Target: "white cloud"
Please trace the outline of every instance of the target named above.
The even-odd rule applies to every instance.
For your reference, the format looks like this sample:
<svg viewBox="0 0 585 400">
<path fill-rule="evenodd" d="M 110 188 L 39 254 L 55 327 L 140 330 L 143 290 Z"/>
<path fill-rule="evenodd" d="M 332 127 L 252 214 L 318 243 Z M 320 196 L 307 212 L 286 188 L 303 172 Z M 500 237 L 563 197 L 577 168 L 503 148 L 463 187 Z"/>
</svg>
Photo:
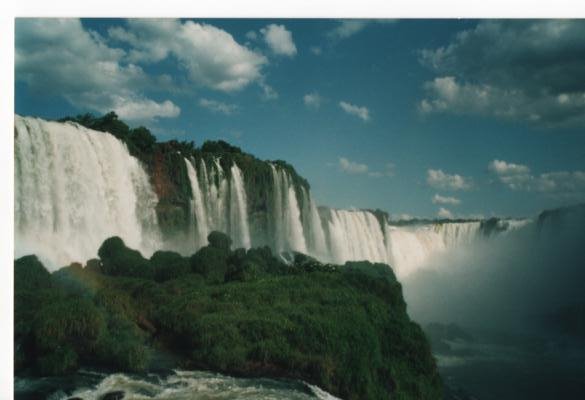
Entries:
<svg viewBox="0 0 585 400">
<path fill-rule="evenodd" d="M 356 34 L 361 31 L 369 25 L 374 24 L 372 23 L 390 24 L 396 23 L 399 20 L 393 19 L 371 19 L 367 20 L 355 19 L 347 19 L 345 20 L 341 20 L 337 26 L 327 32 L 327 36 L 332 39 L 336 39 L 339 40 L 348 38 Z"/>
<path fill-rule="evenodd" d="M 339 39 L 344 39 L 354 35 L 363 29 L 368 25 L 368 21 L 364 20 L 352 20 L 343 20 L 338 23 L 340 24 L 328 32 L 328 36 L 332 38 Z"/>
<path fill-rule="evenodd" d="M 446 190 L 467 190 L 471 188 L 472 184 L 471 179 L 462 176 L 457 174 L 453 174 L 453 175 L 445 173 L 441 170 L 427 169 L 427 183 L 432 187 L 437 189 Z"/>
<path fill-rule="evenodd" d="M 118 97 L 114 101 L 114 109 L 122 119 L 131 120 L 136 120 L 145 121 L 153 119 L 157 117 L 177 117 L 180 113 L 180 108 L 178 107 L 169 100 L 159 103 L 149 99 L 129 99 Z"/>
<path fill-rule="evenodd" d="M 437 217 L 444 219 L 453 219 L 454 217 L 452 213 L 452 212 L 445 208 L 441 207 L 438 211 L 437 213 Z"/>
<path fill-rule="evenodd" d="M 16 80 L 26 82 L 32 92 L 60 95 L 77 108 L 104 113 L 113 110 L 126 119 L 146 120 L 159 117 L 176 117 L 180 112 L 180 108 L 168 100 L 157 102 L 144 96 L 144 91 L 165 82 L 164 77 L 154 78 L 149 77 L 140 66 L 130 62 L 125 62 L 126 52 L 121 49 L 110 47 L 100 35 L 93 31 L 85 30 L 78 19 L 24 19 L 16 19 L 15 68 Z"/>
<path fill-rule="evenodd" d="M 377 177 L 393 177 L 395 174 L 395 164 L 391 163 L 386 163 L 383 170 L 381 171 L 372 171 L 368 172 L 368 176 L 379 178 Z"/>
<path fill-rule="evenodd" d="M 339 166 L 341 170 L 350 174 L 363 174 L 368 172 L 369 168 L 366 164 L 363 164 L 351 161 L 344 157 L 340 157 L 338 161 L 339 161 Z"/>
<path fill-rule="evenodd" d="M 312 92 L 305 95 L 304 94 L 303 100 L 305 105 L 309 108 L 317 109 L 320 107 L 323 100 L 320 95 L 316 92 Z"/>
<path fill-rule="evenodd" d="M 236 42 L 231 34 L 212 25 L 193 22 L 167 19 L 162 20 L 150 19 L 129 19 L 126 31 L 121 28 L 111 29 L 109 33 L 110 37 L 127 43 L 132 46 L 129 56 L 130 61 L 148 63 L 157 62 L 172 56 L 178 60 L 181 67 L 185 69 L 190 80 L 195 83 L 217 90 L 228 92 L 240 90 L 252 82 L 262 80 L 262 67 L 266 65 L 268 61 L 265 57 Z"/>
<path fill-rule="evenodd" d="M 347 113 L 356 116 L 364 121 L 369 121 L 370 117 L 368 108 L 358 106 L 344 101 L 340 101 L 339 106 Z"/>
<path fill-rule="evenodd" d="M 259 82 L 260 87 L 262 90 L 262 97 L 263 99 L 268 101 L 272 100 L 276 100 L 279 96 L 278 92 L 273 88 L 262 80 L 262 81 Z"/>
<path fill-rule="evenodd" d="M 478 22 L 473 28 L 459 32 L 449 44 L 435 49 L 425 49 L 420 52 L 421 63 L 436 72 L 440 76 L 424 85 L 428 95 L 419 103 L 419 109 L 424 112 L 448 112 L 462 114 L 477 114 L 524 121 L 549 127 L 560 126 L 585 126 L 585 86 L 582 72 L 585 67 L 585 58 L 577 56 L 585 53 L 585 25 L 580 20 L 560 20 L 486 20 Z"/>
<path fill-rule="evenodd" d="M 438 194 L 435 194 L 432 199 L 432 203 L 435 204 L 441 204 L 458 205 L 462 202 L 461 201 L 460 199 L 454 197 L 442 196 Z"/>
<path fill-rule="evenodd" d="M 260 30 L 266 43 L 275 54 L 291 57 L 297 54 L 297 49 L 294 43 L 291 32 L 287 30 L 284 25 L 271 24 Z"/>
<path fill-rule="evenodd" d="M 370 167 L 366 164 L 356 162 L 348 159 L 344 157 L 339 157 L 337 165 L 341 171 L 351 174 L 363 174 L 373 178 L 389 177 L 393 177 L 395 173 L 395 166 L 393 163 L 389 163 L 385 164 L 383 169 L 379 171 L 372 171 Z M 331 166 L 336 164 L 327 164 Z"/>
<path fill-rule="evenodd" d="M 585 94 L 564 95 L 560 97 L 541 96 L 537 98 L 531 98 L 521 91 L 510 88 L 501 88 L 485 84 L 462 83 L 452 76 L 444 76 L 425 83 L 424 87 L 428 96 L 420 101 L 418 107 L 420 112 L 424 114 L 448 112 L 458 114 L 467 114 L 490 115 L 500 118 L 525 120 L 534 123 L 542 122 L 546 125 L 557 125 L 557 122 L 550 112 L 559 112 L 558 107 L 551 108 L 551 102 L 557 103 L 561 102 L 565 111 L 570 112 L 576 108 L 585 107 Z M 576 118 L 580 118 L 584 115 L 575 115 Z M 569 119 L 564 119 L 564 123 L 568 123 Z M 570 121 L 577 122 L 575 118 Z"/>
<path fill-rule="evenodd" d="M 491 171 L 499 175 L 514 174 L 526 174 L 530 172 L 530 169 L 525 165 L 510 163 L 500 160 L 496 159 L 489 163 L 488 168 Z"/>
<path fill-rule="evenodd" d="M 246 38 L 253 41 L 258 39 L 258 35 L 255 31 L 251 30 L 252 31 L 248 31 L 245 36 L 246 36 Z"/>
<path fill-rule="evenodd" d="M 226 115 L 230 115 L 237 111 L 238 109 L 237 105 L 224 103 L 217 101 L 204 98 L 199 99 L 199 105 L 212 111 L 217 113 L 221 113 Z"/>
<path fill-rule="evenodd" d="M 527 166 L 499 160 L 494 160 L 488 164 L 488 169 L 497 176 L 498 180 L 513 190 L 518 190 L 539 192 L 563 196 L 576 196 L 585 195 L 585 171 L 561 171 L 547 172 L 536 175 L 532 174 Z"/>
<path fill-rule="evenodd" d="M 312 46 L 311 45 L 310 50 L 313 54 L 318 56 L 322 54 L 322 48 L 318 46 Z"/>
</svg>

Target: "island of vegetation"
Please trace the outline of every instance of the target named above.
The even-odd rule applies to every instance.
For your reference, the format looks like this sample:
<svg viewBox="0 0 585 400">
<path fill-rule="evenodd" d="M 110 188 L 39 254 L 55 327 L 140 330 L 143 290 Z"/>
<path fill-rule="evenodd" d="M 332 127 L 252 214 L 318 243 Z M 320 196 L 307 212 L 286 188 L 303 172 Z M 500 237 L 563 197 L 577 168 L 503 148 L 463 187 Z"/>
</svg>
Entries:
<svg viewBox="0 0 585 400">
<path fill-rule="evenodd" d="M 389 265 L 350 261 L 341 266 L 321 263 L 305 255 L 293 253 L 288 261 L 274 255 L 268 247 L 231 250 L 231 239 L 222 233 L 212 232 L 208 238 L 209 244 L 189 257 L 166 251 L 158 251 L 149 259 L 125 245 L 119 237 L 108 238 L 98 250 L 99 259 L 88 260 L 84 266 L 75 262 L 50 274 L 34 254 L 15 260 L 15 370 L 17 375 L 67 375 L 82 367 L 99 368 L 114 371 L 148 371 L 161 367 L 211 370 L 237 376 L 286 378 L 304 380 L 345 399 L 438 399 L 442 397 L 442 385 L 429 345 L 421 329 L 407 314 L 400 284 Z"/>
</svg>

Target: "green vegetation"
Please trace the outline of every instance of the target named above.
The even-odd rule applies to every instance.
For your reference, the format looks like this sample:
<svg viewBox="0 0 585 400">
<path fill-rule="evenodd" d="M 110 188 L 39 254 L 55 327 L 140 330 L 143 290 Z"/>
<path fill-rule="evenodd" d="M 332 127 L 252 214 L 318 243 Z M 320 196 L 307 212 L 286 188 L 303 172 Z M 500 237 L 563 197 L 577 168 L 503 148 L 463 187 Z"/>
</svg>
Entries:
<svg viewBox="0 0 585 400">
<path fill-rule="evenodd" d="M 420 327 L 409 319 L 399 284 L 389 266 L 364 262 L 349 262 L 342 266 L 323 264 L 308 256 L 296 253 L 290 266 L 277 259 L 268 248 L 230 250 L 231 240 L 224 234 L 214 232 L 209 235 L 209 244 L 190 257 L 171 252 L 157 252 L 149 259 L 126 247 L 120 238 L 108 238 L 99 249 L 100 260 L 90 260 L 84 269 L 77 263 L 49 275 L 34 255 L 15 260 L 15 365 L 17 373 L 63 374 L 83 366 L 99 366 L 126 371 L 139 371 L 149 367 L 151 356 L 162 348 L 183 358 L 178 367 L 214 370 L 234 375 L 284 377 L 308 381 L 346 399 L 378 399 L 391 397 L 397 399 L 437 399 L 441 397 L 441 382 L 428 344 Z"/>
</svg>

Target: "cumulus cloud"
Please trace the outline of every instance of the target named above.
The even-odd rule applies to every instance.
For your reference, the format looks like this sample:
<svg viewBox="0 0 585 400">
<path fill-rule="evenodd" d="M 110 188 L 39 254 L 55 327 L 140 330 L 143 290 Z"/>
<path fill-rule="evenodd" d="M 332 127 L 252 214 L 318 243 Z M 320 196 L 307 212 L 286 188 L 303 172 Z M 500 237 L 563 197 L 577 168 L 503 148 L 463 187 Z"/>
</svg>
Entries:
<svg viewBox="0 0 585 400">
<path fill-rule="evenodd" d="M 217 113 L 221 113 L 226 115 L 230 115 L 236 112 L 238 109 L 237 105 L 224 103 L 217 101 L 204 98 L 201 98 L 198 104 L 202 107 L 208 109 L 213 112 Z"/>
<path fill-rule="evenodd" d="M 309 108 L 317 109 L 320 107 L 323 100 L 320 95 L 316 92 L 312 92 L 305 95 L 303 97 L 304 104 Z"/>
<path fill-rule="evenodd" d="M 212 25 L 193 22 L 167 19 L 162 20 L 150 19 L 129 19 L 127 23 L 127 28 L 113 28 L 109 30 L 109 36 L 113 39 L 127 43 L 132 46 L 128 58 L 132 62 L 154 63 L 172 56 L 178 60 L 180 65 L 187 73 L 188 78 L 194 83 L 217 90 L 228 92 L 241 90 L 252 82 L 262 80 L 262 69 L 267 63 L 266 57 L 238 43 L 231 34 Z"/>
<path fill-rule="evenodd" d="M 375 177 L 375 178 L 384 177 L 393 177 L 395 174 L 395 164 L 391 163 L 386 163 L 381 171 L 372 171 L 368 172 L 368 176 Z"/>
<path fill-rule="evenodd" d="M 272 100 L 276 100 L 279 96 L 278 92 L 272 87 L 265 82 L 266 81 L 262 80 L 259 83 L 260 87 L 262 90 L 262 99 L 268 101 Z"/>
<path fill-rule="evenodd" d="M 284 25 L 271 24 L 260 30 L 264 40 L 274 54 L 292 57 L 297 54 L 297 49 L 293 40 L 291 32 L 287 30 Z"/>
<path fill-rule="evenodd" d="M 350 174 L 359 174 L 366 175 L 373 178 L 389 177 L 393 177 L 395 174 L 395 165 L 392 163 L 386 163 L 382 170 L 373 170 L 366 164 L 356 162 L 348 159 L 344 157 L 339 157 L 337 165 L 341 171 Z M 334 164 L 328 164 L 331 165 L 336 165 Z"/>
<path fill-rule="evenodd" d="M 369 168 L 366 164 L 356 163 L 358 162 L 351 161 L 344 157 L 340 157 L 338 161 L 339 161 L 339 166 L 341 170 L 347 173 L 352 174 L 364 174 L 368 172 Z"/>
<path fill-rule="evenodd" d="M 154 88 L 155 83 L 165 82 L 164 77 L 154 78 L 147 75 L 141 67 L 131 62 L 125 62 L 126 52 L 121 49 L 110 47 L 98 33 L 84 29 L 79 19 L 16 19 L 15 64 L 15 77 L 17 81 L 25 82 L 33 93 L 59 95 L 78 108 L 101 112 L 114 111 L 127 119 L 147 120 L 159 117 L 176 117 L 180 112 L 180 108 L 169 100 L 158 102 L 147 97 L 143 91 Z"/>
<path fill-rule="evenodd" d="M 364 29 L 368 24 L 368 20 L 357 20 L 346 20 L 340 21 L 338 25 L 334 28 L 328 32 L 328 36 L 332 38 L 339 39 L 344 39 L 354 35 Z"/>
<path fill-rule="evenodd" d="M 318 46 L 312 46 L 311 45 L 310 50 L 313 54 L 318 56 L 322 54 L 322 48 Z"/>
<path fill-rule="evenodd" d="M 357 117 L 363 120 L 364 121 L 369 121 L 370 117 L 368 108 L 355 105 L 344 101 L 339 101 L 339 105 L 345 112 L 349 114 Z"/>
<path fill-rule="evenodd" d="M 394 19 L 370 19 L 370 20 L 352 19 L 339 21 L 338 25 L 332 29 L 327 32 L 327 36 L 332 39 L 335 39 L 339 40 L 348 38 L 358 33 L 371 24 L 376 23 L 394 23 L 398 21 Z"/>
<path fill-rule="evenodd" d="M 460 175 L 456 174 L 447 174 L 441 170 L 427 169 L 427 181 L 428 185 L 434 188 L 444 190 L 468 190 L 472 187 L 472 183 L 470 178 L 466 178 Z"/>
<path fill-rule="evenodd" d="M 442 196 L 438 194 L 435 194 L 432 199 L 432 203 L 435 204 L 455 205 L 459 205 L 461 202 L 461 200 L 457 198 L 453 197 L 446 196 Z"/>
<path fill-rule="evenodd" d="M 419 108 L 423 113 L 446 112 L 466 114 L 477 114 L 526 121 L 548 127 L 559 126 L 585 126 L 585 81 L 582 74 L 585 69 L 585 24 L 578 20 L 498 20 L 479 22 L 476 27 L 458 33 L 449 44 L 433 49 L 425 49 L 420 52 L 421 63 L 438 73 L 437 78 L 425 84 L 426 97 L 420 101 Z"/>
<path fill-rule="evenodd" d="M 454 214 L 453 216 L 452 212 L 445 208 L 441 207 L 438 211 L 437 213 L 437 217 L 445 219 L 452 219 L 454 218 Z"/>
<path fill-rule="evenodd" d="M 489 163 L 488 168 L 491 171 L 496 173 L 500 175 L 513 174 L 525 174 L 530 172 L 530 169 L 525 165 L 519 164 L 509 163 L 505 161 L 496 159 Z"/>
<path fill-rule="evenodd" d="M 488 170 L 495 174 L 499 181 L 508 187 L 513 190 L 518 190 L 539 192 L 562 196 L 581 196 L 585 195 L 585 171 L 561 171 L 547 172 L 539 174 L 532 174 L 528 166 L 506 162 L 501 160 L 493 160 L 488 165 Z"/>
<path fill-rule="evenodd" d="M 121 118 L 129 120 L 139 120 L 143 121 L 152 119 L 155 117 L 177 117 L 180 113 L 180 108 L 178 107 L 169 100 L 159 103 L 149 99 L 137 99 L 115 98 L 114 103 L 114 109 Z"/>
<path fill-rule="evenodd" d="M 258 39 L 258 34 L 254 31 L 248 31 L 245 36 L 246 36 L 247 39 L 252 40 L 254 41 Z"/>
</svg>

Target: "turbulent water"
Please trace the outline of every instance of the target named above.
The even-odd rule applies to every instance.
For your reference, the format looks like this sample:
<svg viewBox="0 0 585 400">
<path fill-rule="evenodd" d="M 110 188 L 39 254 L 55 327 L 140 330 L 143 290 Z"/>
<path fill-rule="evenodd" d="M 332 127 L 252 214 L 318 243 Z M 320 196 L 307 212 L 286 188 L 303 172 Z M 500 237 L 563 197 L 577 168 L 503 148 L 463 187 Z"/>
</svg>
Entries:
<svg viewBox="0 0 585 400">
<path fill-rule="evenodd" d="M 174 400 L 226 400 L 237 399 L 278 400 L 283 399 L 300 400 L 309 399 L 336 400 L 337 398 L 315 386 L 298 381 L 263 379 L 236 378 L 213 373 L 194 371 L 174 371 L 170 374 L 146 374 L 138 375 L 116 374 L 111 375 L 90 371 L 83 371 L 75 375 L 68 377 L 66 382 L 58 378 L 27 379 L 17 378 L 15 384 L 15 399 L 24 399 L 45 397 L 51 400 L 65 400 L 71 397 L 77 397 L 86 400 L 97 400 L 106 394 L 115 391 L 121 391 L 125 393 L 124 399 L 132 400 L 145 399 Z"/>
<path fill-rule="evenodd" d="M 268 219 L 260 235 L 252 235 L 259 228 L 252 226 L 247 198 L 245 173 L 234 162 L 226 172 L 218 157 L 208 162 L 184 159 L 191 188 L 188 243 L 161 242 L 155 209 L 158 200 L 149 182 L 149 177 L 138 160 L 130 155 L 125 145 L 110 134 L 90 130 L 73 123 L 60 123 L 16 116 L 15 149 L 15 193 L 16 256 L 35 253 L 52 269 L 77 261 L 82 262 L 95 256 L 99 245 L 108 237 L 115 235 L 122 237 L 129 246 L 138 249 L 147 256 L 154 250 L 166 247 L 181 249 L 189 255 L 206 244 L 209 232 L 216 230 L 230 234 L 234 248 L 268 244 L 275 252 L 296 251 L 311 255 L 325 262 L 343 263 L 352 260 L 366 260 L 391 264 L 400 277 L 407 276 L 422 266 L 432 256 L 477 239 L 480 222 L 434 224 L 406 226 L 392 226 L 368 211 L 317 208 L 309 190 L 295 183 L 287 171 L 271 163 L 272 187 L 268 204 Z M 519 227 L 520 223 L 499 221 L 508 225 L 498 231 Z"/>
<path fill-rule="evenodd" d="M 137 160 L 130 156 L 125 146 L 113 136 L 90 130 L 75 124 L 50 122 L 32 118 L 23 118 L 15 116 L 15 247 L 16 256 L 35 253 L 52 268 L 63 266 L 73 261 L 84 261 L 97 255 L 97 249 L 106 238 L 116 235 L 123 237 L 129 246 L 136 248 L 148 255 L 160 245 L 155 209 L 157 199 L 149 183 L 149 178 Z"/>
</svg>

